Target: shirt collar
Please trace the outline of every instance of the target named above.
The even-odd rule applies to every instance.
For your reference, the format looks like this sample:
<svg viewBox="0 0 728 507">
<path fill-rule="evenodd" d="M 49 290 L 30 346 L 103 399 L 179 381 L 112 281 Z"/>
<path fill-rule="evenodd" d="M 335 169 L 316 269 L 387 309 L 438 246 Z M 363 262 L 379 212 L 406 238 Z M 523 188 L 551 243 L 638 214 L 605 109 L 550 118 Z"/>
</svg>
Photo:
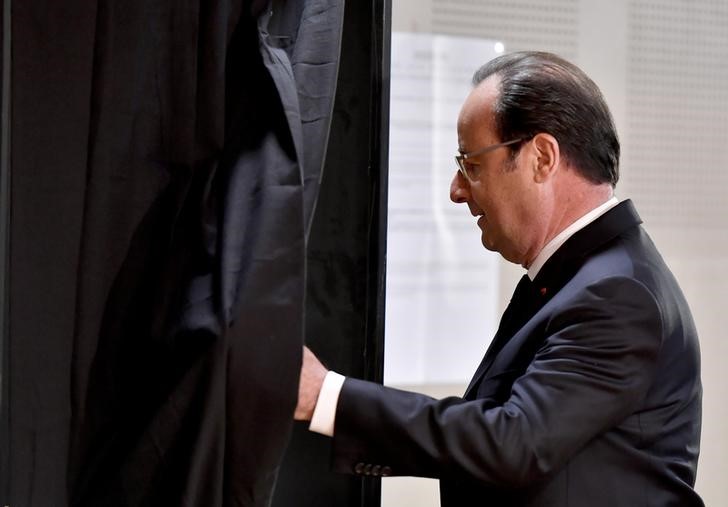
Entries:
<svg viewBox="0 0 728 507">
<path fill-rule="evenodd" d="M 527 273 L 530 280 L 533 281 L 542 267 L 555 252 L 574 234 L 585 227 L 619 203 L 618 197 L 613 197 L 587 213 L 567 227 L 545 245 L 529 268 Z"/>
</svg>

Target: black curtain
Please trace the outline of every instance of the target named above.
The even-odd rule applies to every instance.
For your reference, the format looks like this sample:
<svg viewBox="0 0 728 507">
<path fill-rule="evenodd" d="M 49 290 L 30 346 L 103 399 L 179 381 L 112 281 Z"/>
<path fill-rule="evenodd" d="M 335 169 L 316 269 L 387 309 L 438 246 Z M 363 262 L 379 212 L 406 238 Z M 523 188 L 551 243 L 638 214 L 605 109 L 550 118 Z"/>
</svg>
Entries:
<svg viewBox="0 0 728 507">
<path fill-rule="evenodd" d="M 332 342 L 343 372 L 381 379 L 385 150 L 383 66 L 387 2 L 348 2 L 346 15 L 347 77 L 339 84 L 334 135 L 327 158 L 328 190 L 315 212 L 336 81 L 343 1 L 176 1 L 11 1 L 12 48 L 9 97 L 11 142 L 8 175 L 9 247 L 3 251 L 8 277 L 3 370 L 3 502 L 12 505 L 266 505 L 291 431 L 306 307 L 311 344 Z M 375 496 L 376 485 L 343 477 L 354 501 Z M 296 491 L 296 483 L 283 472 L 278 491 Z M 303 460 L 295 443 L 287 462 Z"/>
<path fill-rule="evenodd" d="M 357 2 L 351 0 L 346 3 L 338 85 L 329 145 L 319 198 L 308 244 L 308 276 L 306 310 L 306 342 L 327 366 L 343 374 L 381 382 L 383 377 L 384 314 L 389 103 L 389 52 L 391 3 L 384 0 Z M 282 467 L 273 507 L 332 507 L 353 506 L 372 507 L 380 504 L 380 479 L 340 475 L 330 472 L 330 439 L 307 431 L 307 424 L 297 423 Z"/>
</svg>

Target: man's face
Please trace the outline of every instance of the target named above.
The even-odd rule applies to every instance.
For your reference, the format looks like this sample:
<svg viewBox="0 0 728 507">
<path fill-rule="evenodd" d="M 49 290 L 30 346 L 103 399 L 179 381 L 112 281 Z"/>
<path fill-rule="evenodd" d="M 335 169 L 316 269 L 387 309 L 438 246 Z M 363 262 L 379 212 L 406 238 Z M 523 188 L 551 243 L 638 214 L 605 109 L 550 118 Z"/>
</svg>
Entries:
<svg viewBox="0 0 728 507">
<path fill-rule="evenodd" d="M 465 161 L 472 177 L 470 182 L 457 171 L 451 183 L 451 199 L 457 203 L 467 203 L 472 215 L 478 217 L 477 224 L 481 230 L 482 242 L 486 249 L 499 252 L 506 260 L 527 266 L 536 256 L 544 219 L 539 211 L 541 196 L 532 171 L 534 154 L 529 141 L 525 141 L 513 160 L 509 147 L 504 147 L 476 156 Z M 473 152 L 486 146 L 510 140 L 499 139 L 496 133 L 492 107 L 497 95 L 497 78 L 490 77 L 474 89 L 464 103 L 458 121 L 459 148 L 462 153 Z"/>
</svg>

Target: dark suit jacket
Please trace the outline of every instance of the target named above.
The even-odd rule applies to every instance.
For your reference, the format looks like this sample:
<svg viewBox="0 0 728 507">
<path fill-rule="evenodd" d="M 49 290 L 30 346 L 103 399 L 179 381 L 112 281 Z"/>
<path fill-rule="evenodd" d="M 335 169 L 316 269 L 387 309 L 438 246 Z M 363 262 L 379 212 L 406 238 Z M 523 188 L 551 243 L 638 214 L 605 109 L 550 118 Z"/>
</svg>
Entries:
<svg viewBox="0 0 728 507">
<path fill-rule="evenodd" d="M 464 398 L 436 399 L 347 378 L 341 393 L 337 410 L 334 441 L 334 468 L 339 471 L 373 475 L 411 475 L 441 478 L 442 507 L 487 506 L 684 506 L 703 505 L 693 488 L 699 449 L 701 406 L 698 339 L 691 315 L 679 286 L 645 231 L 631 201 L 624 201 L 570 238 L 546 263 L 530 287 L 507 310 L 500 329 Z"/>
</svg>

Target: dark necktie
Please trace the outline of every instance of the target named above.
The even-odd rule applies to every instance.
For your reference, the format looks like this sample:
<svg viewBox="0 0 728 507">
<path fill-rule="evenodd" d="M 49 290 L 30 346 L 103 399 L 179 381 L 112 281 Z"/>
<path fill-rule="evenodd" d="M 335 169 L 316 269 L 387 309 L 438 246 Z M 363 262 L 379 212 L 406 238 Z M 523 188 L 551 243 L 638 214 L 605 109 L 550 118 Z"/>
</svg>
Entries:
<svg viewBox="0 0 728 507">
<path fill-rule="evenodd" d="M 501 319 L 498 330 L 489 348 L 489 352 L 494 346 L 498 346 L 497 342 L 502 341 L 505 336 L 506 340 L 525 323 L 524 320 L 530 317 L 534 293 L 533 295 L 534 286 L 527 274 L 524 274 L 517 285 L 509 303 Z"/>
<path fill-rule="evenodd" d="M 494 358 L 513 335 L 525 322 L 531 316 L 533 304 L 533 284 L 527 274 L 524 274 L 520 280 L 502 317 L 497 331 L 494 337 L 472 379 L 466 391 L 466 398 L 473 398 L 469 395 L 480 382 L 482 376 L 492 362 Z"/>
</svg>

